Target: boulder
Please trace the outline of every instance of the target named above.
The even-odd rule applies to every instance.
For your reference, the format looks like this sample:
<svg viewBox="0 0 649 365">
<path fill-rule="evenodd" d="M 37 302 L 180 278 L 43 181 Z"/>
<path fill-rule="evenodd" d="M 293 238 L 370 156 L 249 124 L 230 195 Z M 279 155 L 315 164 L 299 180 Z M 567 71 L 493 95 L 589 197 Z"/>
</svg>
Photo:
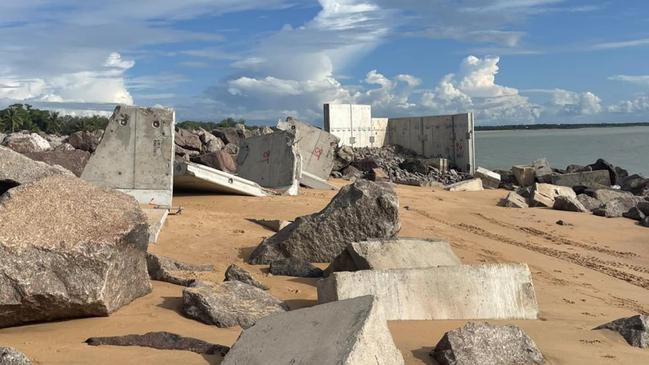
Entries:
<svg viewBox="0 0 649 365">
<path fill-rule="evenodd" d="M 306 261 L 294 258 L 290 258 L 288 259 L 284 259 L 271 262 L 270 267 L 270 273 L 274 275 L 301 277 L 323 277 L 323 271 Z"/>
<path fill-rule="evenodd" d="M 268 264 L 274 261 L 292 257 L 311 262 L 330 262 L 352 242 L 362 241 L 371 238 L 393 238 L 400 229 L 398 197 L 390 185 L 376 183 L 365 180 L 358 180 L 353 184 L 343 187 L 327 206 L 320 212 L 307 216 L 299 217 L 292 223 L 276 234 L 266 239 L 253 251 L 248 260 L 251 264 Z"/>
<path fill-rule="evenodd" d="M 640 223 L 641 226 L 645 227 L 649 227 L 649 216 L 647 217 L 645 217 Z"/>
<path fill-rule="evenodd" d="M 648 216 L 649 216 L 649 200 L 645 199 L 645 201 L 642 201 L 638 202 L 637 207 L 642 213 Z"/>
<path fill-rule="evenodd" d="M 594 210 L 598 208 L 602 205 L 602 202 L 586 194 L 580 194 L 576 197 L 579 201 L 587 210 L 592 212 Z"/>
<path fill-rule="evenodd" d="M 567 174 L 569 174 L 581 172 L 592 171 L 592 168 L 580 165 L 572 164 L 570 165 L 568 165 L 565 170 Z"/>
<path fill-rule="evenodd" d="M 39 135 L 35 133 L 13 133 L 6 137 L 4 141 L 4 145 L 13 150 L 20 153 L 40 152 L 45 151 L 51 149 L 49 142 Z"/>
<path fill-rule="evenodd" d="M 382 168 L 378 167 L 379 168 L 374 168 L 366 172 L 365 177 L 367 179 L 371 181 L 378 182 L 389 182 L 390 180 L 389 176 L 386 173 Z"/>
<path fill-rule="evenodd" d="M 175 155 L 182 158 L 182 159 L 186 161 L 190 161 L 193 158 L 200 156 L 200 152 L 199 151 L 189 150 L 184 148 L 177 145 L 175 145 Z"/>
<path fill-rule="evenodd" d="M 590 212 L 578 199 L 577 197 L 565 196 L 557 196 L 554 202 L 553 209 L 557 210 L 575 212 Z"/>
<path fill-rule="evenodd" d="M 26 323 L 92 316 L 105 316 L 151 291 L 146 265 L 146 251 L 148 243 L 148 227 L 147 220 L 135 199 L 123 193 L 94 186 L 75 177 L 63 176 L 51 176 L 13 189 L 0 198 L 0 258 L 0 319 L 0 328 Z"/>
<path fill-rule="evenodd" d="M 152 280 L 163 281 L 182 286 L 191 286 L 195 281 L 195 272 L 210 272 L 214 270 L 213 265 L 193 265 L 174 260 L 164 256 L 156 255 L 152 253 L 147 253 L 147 268 L 149 276 Z"/>
<path fill-rule="evenodd" d="M 534 185 L 534 189 L 530 198 L 530 206 L 537 207 L 544 207 L 553 208 L 556 198 L 560 196 L 564 196 L 572 198 L 576 198 L 577 196 L 573 189 L 568 187 L 559 186 L 548 184 L 538 183 Z"/>
<path fill-rule="evenodd" d="M 628 211 L 624 213 L 623 212 L 623 217 L 641 222 L 645 219 L 646 216 L 637 206 L 632 208 Z"/>
<path fill-rule="evenodd" d="M 501 182 L 501 175 L 497 173 L 481 167 L 478 167 L 475 172 L 474 176 L 481 179 L 484 188 L 489 189 L 499 189 Z"/>
<path fill-rule="evenodd" d="M 68 143 L 76 149 L 78 149 L 92 153 L 96 150 L 101 141 L 103 134 L 103 130 L 98 130 L 93 132 L 89 131 L 79 131 L 74 133 L 70 135 L 68 139 Z"/>
<path fill-rule="evenodd" d="M 481 364 L 522 365 L 545 364 L 544 357 L 532 339 L 519 327 L 510 325 L 502 326 L 496 326 L 485 323 L 470 322 L 460 328 L 447 332 L 435 347 L 431 354 L 440 365 L 474 365 Z"/>
<path fill-rule="evenodd" d="M 632 346 L 642 348 L 649 348 L 649 315 L 637 315 L 631 317 L 619 319 L 602 325 L 595 328 L 594 330 L 609 330 L 617 332 Z"/>
<path fill-rule="evenodd" d="M 210 140 L 203 145 L 203 150 L 208 153 L 221 151 L 225 146 L 221 140 L 215 137 L 214 136 L 215 139 Z"/>
<path fill-rule="evenodd" d="M 28 357 L 24 354 L 20 352 L 13 348 L 7 347 L 0 347 L 0 365 L 32 365 L 32 363 Z"/>
<path fill-rule="evenodd" d="M 547 159 L 540 159 L 533 162 L 532 167 L 534 168 L 534 172 L 536 180 L 541 183 L 552 183 L 552 178 L 553 172 L 550 164 Z"/>
<path fill-rule="evenodd" d="M 351 243 L 331 264 L 326 270 L 327 274 L 343 271 L 380 270 L 418 268 L 426 268 L 430 267 L 460 265 L 460 260 L 453 252 L 448 242 L 437 240 L 429 240 L 413 238 L 401 238 L 392 240 L 373 240 Z"/>
<path fill-rule="evenodd" d="M 598 189 L 590 191 L 586 193 L 598 200 L 603 204 L 605 204 L 613 200 L 620 198 L 629 198 L 633 196 L 633 194 L 629 192 L 617 190 L 607 189 Z"/>
<path fill-rule="evenodd" d="M 609 201 L 593 211 L 594 215 L 610 218 L 616 218 L 623 217 L 624 214 L 628 212 L 633 208 L 636 207 L 639 202 L 643 201 L 640 197 L 631 196 L 629 197 L 623 197 L 612 200 Z"/>
<path fill-rule="evenodd" d="M 33 160 L 23 155 L 8 148 L 0 146 L 0 195 L 9 189 L 22 184 L 33 182 L 48 176 L 61 175 L 74 176 L 71 172 L 59 166 L 51 166 L 43 162 Z"/>
<path fill-rule="evenodd" d="M 588 166 L 590 168 L 594 171 L 604 170 L 609 172 L 610 180 L 612 185 L 622 185 L 624 178 L 628 177 L 628 173 L 626 170 L 616 167 L 607 161 L 599 158 L 596 162 Z"/>
<path fill-rule="evenodd" d="M 231 154 L 221 150 L 218 151 L 204 154 L 191 158 L 192 162 L 194 162 L 222 171 L 232 174 L 236 172 L 237 166 Z"/>
<path fill-rule="evenodd" d="M 636 195 L 644 195 L 647 190 L 649 190 L 649 178 L 645 178 L 642 176 L 635 174 L 626 178 L 625 178 L 621 186 L 622 190 L 630 192 Z"/>
<path fill-rule="evenodd" d="M 53 166 L 58 165 L 70 171 L 78 177 L 80 177 L 91 155 L 90 152 L 74 149 L 70 151 L 59 149 L 38 152 L 25 153 L 26 156 L 36 161 L 41 161 Z"/>
<path fill-rule="evenodd" d="M 224 281 L 238 281 L 254 286 L 263 290 L 268 290 L 269 287 L 260 282 L 253 278 L 251 274 L 242 268 L 234 264 L 232 264 L 226 269 Z"/>
<path fill-rule="evenodd" d="M 475 192 L 484 190 L 482 180 L 478 178 L 474 179 L 468 180 L 458 182 L 450 185 L 445 186 L 445 190 L 453 192 Z"/>
<path fill-rule="evenodd" d="M 202 149 L 202 143 L 200 137 L 196 134 L 192 133 L 192 132 L 185 129 L 180 128 L 176 128 L 174 139 L 174 143 L 179 146 L 186 150 L 199 151 L 199 153 Z"/>
<path fill-rule="evenodd" d="M 529 205 L 524 197 L 515 192 L 510 192 L 505 198 L 501 199 L 498 205 L 502 207 L 515 208 L 529 208 Z"/>
<path fill-rule="evenodd" d="M 363 364 L 384 365 L 403 365 L 404 361 L 392 338 L 385 320 L 371 295 L 358 298 L 331 303 L 274 315 L 261 319 L 252 327 L 243 331 L 220 365 L 275 364 L 314 364 L 359 365 Z"/>
<path fill-rule="evenodd" d="M 229 347 L 210 343 L 194 338 L 181 336 L 173 333 L 165 332 L 149 332 L 143 335 L 133 335 L 102 337 L 93 337 L 89 338 L 84 342 L 91 346 L 100 346 L 104 345 L 115 346 L 134 346 L 152 348 L 162 350 L 182 350 L 194 352 L 199 354 L 214 355 L 218 354 L 224 356 L 229 351 Z"/>
<path fill-rule="evenodd" d="M 225 151 L 235 157 L 239 154 L 240 149 L 238 145 L 232 143 L 228 143 L 223 149 L 223 151 Z"/>
<path fill-rule="evenodd" d="M 530 186 L 534 185 L 535 181 L 535 171 L 534 167 L 517 165 L 512 167 L 512 172 L 515 176 L 516 180 L 520 186 Z"/>
<path fill-rule="evenodd" d="M 558 175 L 554 175 L 552 178 L 552 184 L 562 186 L 572 187 L 581 186 L 589 188 L 596 188 L 608 187 L 611 185 L 610 176 L 607 171 L 597 171 L 581 172 Z"/>
<path fill-rule="evenodd" d="M 217 128 L 212 131 L 213 135 L 221 139 L 225 145 L 232 144 L 239 146 L 241 139 L 243 139 L 246 137 L 240 135 L 236 128 Z"/>
<path fill-rule="evenodd" d="M 223 328 L 238 326 L 245 328 L 251 327 L 260 319 L 269 315 L 287 311 L 288 307 L 280 300 L 272 296 L 263 290 L 239 281 L 227 281 L 217 286 L 204 285 L 183 289 L 183 313 L 189 317 L 204 323 Z"/>
<path fill-rule="evenodd" d="M 72 151 L 77 150 L 72 145 L 66 142 L 64 143 L 63 143 L 54 148 L 54 150 L 59 151 Z"/>
<path fill-rule="evenodd" d="M 343 178 L 351 181 L 362 178 L 363 174 L 363 172 L 357 168 L 353 166 L 349 165 L 351 166 L 348 166 L 342 170 Z"/>
<path fill-rule="evenodd" d="M 337 149 L 334 160 L 333 171 L 341 171 L 345 168 L 351 165 L 354 160 L 354 149 L 350 146 L 342 146 Z"/>
</svg>

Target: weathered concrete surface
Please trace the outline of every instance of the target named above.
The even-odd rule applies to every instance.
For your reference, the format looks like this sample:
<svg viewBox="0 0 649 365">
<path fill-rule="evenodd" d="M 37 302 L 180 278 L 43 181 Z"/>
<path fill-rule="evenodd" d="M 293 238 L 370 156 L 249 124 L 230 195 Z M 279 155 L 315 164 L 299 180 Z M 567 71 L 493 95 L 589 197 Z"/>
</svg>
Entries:
<svg viewBox="0 0 649 365">
<path fill-rule="evenodd" d="M 552 208 L 554 205 L 555 199 L 560 196 L 564 196 L 576 199 L 577 195 L 572 188 L 568 187 L 558 186 L 550 184 L 536 183 L 530 199 L 530 206 L 537 207 L 545 207 Z"/>
<path fill-rule="evenodd" d="M 463 181 L 453 184 L 445 186 L 445 189 L 452 192 L 475 192 L 484 190 L 482 180 L 478 178 L 474 179 Z"/>
<path fill-rule="evenodd" d="M 91 346 L 100 346 L 104 345 L 117 346 L 134 346 L 145 347 L 163 350 L 184 350 L 202 354 L 214 355 L 219 354 L 223 357 L 229 351 L 229 347 L 221 345 L 209 343 L 195 338 L 181 336 L 173 333 L 165 332 L 149 332 L 143 335 L 132 335 L 105 337 L 94 337 L 88 338 L 85 342 Z"/>
<path fill-rule="evenodd" d="M 228 353 L 221 365 L 285 364 L 349 365 L 371 364 L 376 365 L 399 365 L 404 364 L 403 358 L 393 341 L 386 322 L 375 301 L 371 296 L 363 297 L 326 304 L 275 315 L 260 320 L 251 328 L 244 331 Z"/>
<path fill-rule="evenodd" d="M 323 277 L 323 270 L 306 261 L 294 258 L 288 258 L 290 259 L 277 260 L 270 263 L 270 274 L 277 275 L 299 277 Z"/>
<path fill-rule="evenodd" d="M 533 162 L 532 166 L 534 169 L 535 178 L 537 182 L 544 183 L 552 183 L 552 178 L 553 172 L 551 168 L 550 164 L 547 159 L 540 159 Z"/>
<path fill-rule="evenodd" d="M 576 197 L 566 196 L 557 196 L 554 202 L 553 209 L 558 210 L 574 212 L 590 212 Z"/>
<path fill-rule="evenodd" d="M 36 161 L 41 161 L 53 166 L 58 165 L 70 171 L 79 177 L 80 177 L 90 157 L 90 153 L 86 151 L 76 149 L 71 151 L 59 150 L 52 150 L 37 152 L 25 153 L 26 156 Z"/>
<path fill-rule="evenodd" d="M 0 146 L 0 194 L 13 187 L 23 184 L 30 183 L 49 176 L 61 175 L 74 176 L 71 172 L 59 166 L 51 166 L 43 162 L 33 160 L 25 156 L 6 147 Z"/>
<path fill-rule="evenodd" d="M 534 185 L 535 181 L 535 172 L 534 168 L 530 166 L 525 166 L 517 165 L 512 167 L 512 171 L 517 181 L 520 186 L 529 186 Z"/>
<path fill-rule="evenodd" d="M 578 194 L 577 198 L 587 210 L 592 211 L 598 208 L 602 205 L 602 202 L 586 194 Z"/>
<path fill-rule="evenodd" d="M 388 320 L 426 320 L 465 319 L 537 319 L 538 307 L 529 269 L 526 264 L 491 264 L 473 266 L 463 265 L 418 269 L 384 270 L 379 271 L 369 270 L 353 272 L 336 272 L 318 283 L 318 302 L 322 303 L 368 295 L 375 295 L 384 310 Z"/>
<path fill-rule="evenodd" d="M 400 238 L 392 240 L 373 240 L 351 243 L 331 264 L 326 270 L 327 274 L 340 271 L 379 270 L 425 268 L 441 266 L 461 265 L 461 261 L 453 252 L 448 242 L 439 240 L 429 240 L 413 238 Z"/>
<path fill-rule="evenodd" d="M 501 181 L 501 176 L 497 173 L 481 167 L 478 167 L 475 172 L 474 176 L 481 179 L 484 188 L 489 189 L 498 189 L 500 185 Z"/>
<path fill-rule="evenodd" d="M 327 206 L 320 212 L 307 216 L 299 217 L 291 224 L 276 234 L 261 242 L 247 260 L 252 264 L 268 264 L 276 260 L 293 257 L 311 262 L 330 262 L 345 249 L 349 243 L 374 238 L 393 238 L 400 229 L 398 197 L 390 185 L 376 183 L 365 180 L 358 180 L 353 184 L 343 187 Z"/>
<path fill-rule="evenodd" d="M 447 332 L 430 354 L 441 365 L 527 365 L 540 365 L 545 363 L 544 357 L 534 342 L 523 330 L 516 326 L 494 326 L 487 323 L 481 323 L 469 322 L 463 327 Z"/>
<path fill-rule="evenodd" d="M 605 329 L 617 332 L 632 346 L 642 348 L 649 348 L 649 316 L 645 315 L 637 315 L 631 317 L 619 319 L 597 327 L 593 330 L 603 330 Z"/>
<path fill-rule="evenodd" d="M 245 328 L 253 326 L 257 320 L 272 314 L 287 311 L 288 307 L 280 300 L 272 296 L 263 290 L 239 281 L 227 281 L 215 287 L 207 285 L 183 289 L 183 313 L 189 317 L 204 323 L 223 328 L 238 326 Z"/>
<path fill-rule="evenodd" d="M 182 161 L 176 161 L 174 172 L 174 188 L 178 190 L 183 190 L 220 193 L 255 196 L 267 196 L 268 192 L 255 182 L 218 170 L 205 166 L 194 163 Z"/>
<path fill-rule="evenodd" d="M 524 197 L 515 192 L 510 192 L 505 198 L 501 199 L 498 205 L 503 207 L 514 208 L 529 208 L 529 205 Z"/>
<path fill-rule="evenodd" d="M 301 173 L 300 181 L 299 179 L 301 185 L 312 189 L 323 190 L 335 190 L 335 187 L 328 183 L 325 179 L 321 179 L 307 172 L 303 171 Z"/>
<path fill-rule="evenodd" d="M 270 288 L 257 280 L 253 278 L 251 274 L 235 264 L 232 264 L 226 269 L 224 281 L 238 281 L 254 286 L 263 290 L 267 290 Z"/>
<path fill-rule="evenodd" d="M 164 256 L 156 255 L 152 253 L 147 253 L 147 268 L 149 275 L 152 280 L 163 281 L 182 286 L 191 286 L 195 281 L 195 279 L 191 277 L 194 272 L 209 272 L 214 271 L 213 265 L 196 265 L 180 262 Z"/>
<path fill-rule="evenodd" d="M 149 227 L 149 242 L 153 243 L 157 242 L 161 231 L 165 223 L 169 213 L 169 210 L 165 208 L 148 208 L 148 205 L 141 208 L 143 212 L 147 218 L 147 222 Z"/>
<path fill-rule="evenodd" d="M 552 176 L 552 184 L 562 186 L 566 186 L 570 187 L 577 186 L 584 186 L 590 188 L 599 188 L 603 186 L 610 186 L 611 184 L 609 171 L 599 170 L 597 171 L 589 171 L 566 174 L 556 175 Z"/>
<path fill-rule="evenodd" d="M 175 112 L 171 109 L 157 108 L 141 108 L 132 106 L 120 105 L 115 110 L 107 126 L 100 144 L 95 152 L 90 158 L 81 176 L 85 180 L 99 186 L 117 189 L 135 197 L 140 203 L 171 207 L 172 203 L 173 177 Z"/>
<path fill-rule="evenodd" d="M 148 228 L 145 217 L 136 201 L 128 195 L 94 186 L 75 177 L 51 176 L 10 190 L 0 201 L 0 263 L 0 328 L 31 322 L 48 321 L 69 318 L 107 315 L 133 300 L 150 292 L 151 288 L 146 267 L 146 251 L 148 243 Z"/>
<path fill-rule="evenodd" d="M 596 162 L 588 166 L 588 167 L 594 171 L 603 170 L 609 172 L 610 176 L 610 180 L 612 185 L 622 185 L 624 178 L 628 177 L 628 172 L 625 170 L 615 166 L 603 159 L 598 159 Z"/>
<path fill-rule="evenodd" d="M 24 354 L 20 352 L 13 348 L 5 347 L 0 347 L 0 365 L 32 365 L 32 363 L 28 357 Z"/>
<path fill-rule="evenodd" d="M 49 150 L 51 147 L 48 141 L 39 135 L 35 133 L 14 133 L 7 136 L 4 140 L 4 145 L 13 150 L 20 153 L 39 152 Z"/>
</svg>

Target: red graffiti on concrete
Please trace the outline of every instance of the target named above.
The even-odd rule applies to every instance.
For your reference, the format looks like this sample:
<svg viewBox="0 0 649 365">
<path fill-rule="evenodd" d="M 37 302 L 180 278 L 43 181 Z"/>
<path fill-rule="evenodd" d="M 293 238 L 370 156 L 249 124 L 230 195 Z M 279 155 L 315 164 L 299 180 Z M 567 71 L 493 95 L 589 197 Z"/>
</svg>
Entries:
<svg viewBox="0 0 649 365">
<path fill-rule="evenodd" d="M 313 150 L 312 154 L 317 158 L 315 159 L 319 160 L 322 154 L 322 149 L 318 147 L 317 147 Z"/>
</svg>

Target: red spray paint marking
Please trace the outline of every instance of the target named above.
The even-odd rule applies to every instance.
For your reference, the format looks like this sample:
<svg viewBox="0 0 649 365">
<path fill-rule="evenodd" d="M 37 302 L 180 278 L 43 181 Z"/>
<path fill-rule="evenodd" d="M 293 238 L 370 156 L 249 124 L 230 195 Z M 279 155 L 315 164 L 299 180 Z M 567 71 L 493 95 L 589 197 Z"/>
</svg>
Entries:
<svg viewBox="0 0 649 365">
<path fill-rule="evenodd" d="M 316 157 L 317 161 L 318 160 L 320 159 L 322 152 L 321 148 L 317 147 L 313 150 L 312 154 Z"/>
<path fill-rule="evenodd" d="M 262 155 L 262 162 L 266 162 L 269 163 L 271 153 L 269 152 L 271 151 L 264 151 Z"/>
</svg>

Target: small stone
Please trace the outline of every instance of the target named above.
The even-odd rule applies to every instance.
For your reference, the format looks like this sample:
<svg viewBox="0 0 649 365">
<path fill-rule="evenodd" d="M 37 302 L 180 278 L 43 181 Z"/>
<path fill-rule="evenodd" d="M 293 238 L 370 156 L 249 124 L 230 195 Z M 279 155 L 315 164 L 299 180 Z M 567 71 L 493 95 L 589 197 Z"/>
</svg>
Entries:
<svg viewBox="0 0 649 365">
<path fill-rule="evenodd" d="M 270 263 L 270 271 L 273 275 L 277 275 L 299 277 L 323 277 L 323 271 L 306 261 L 294 258 L 274 261 Z"/>
<path fill-rule="evenodd" d="M 239 281 L 256 287 L 268 291 L 269 287 L 260 282 L 253 278 L 251 274 L 242 268 L 232 263 L 227 269 L 225 273 L 225 277 L 224 281 Z"/>
</svg>

